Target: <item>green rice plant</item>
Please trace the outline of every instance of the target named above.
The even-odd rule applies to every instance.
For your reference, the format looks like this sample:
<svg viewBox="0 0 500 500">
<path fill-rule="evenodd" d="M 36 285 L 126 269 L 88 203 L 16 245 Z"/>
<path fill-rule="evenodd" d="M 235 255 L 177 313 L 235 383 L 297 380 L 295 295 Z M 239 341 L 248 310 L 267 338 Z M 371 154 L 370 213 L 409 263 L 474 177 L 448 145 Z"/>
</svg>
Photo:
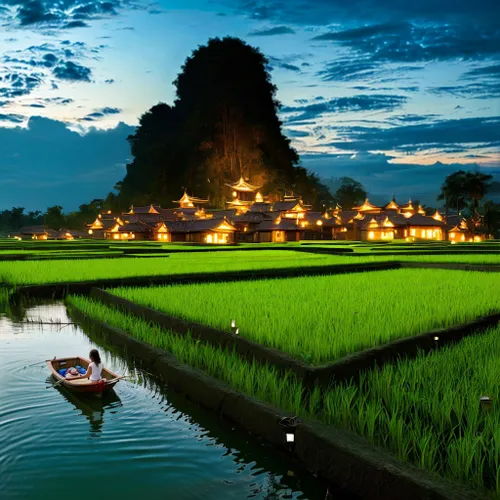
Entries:
<svg viewBox="0 0 500 500">
<path fill-rule="evenodd" d="M 324 411 L 318 416 L 323 422 L 361 434 L 374 443 L 392 451 L 401 459 L 411 462 L 430 471 L 477 488 L 490 490 L 500 496 L 500 388 L 498 381 L 500 370 L 500 326 L 481 335 L 467 338 L 454 347 L 447 347 L 427 355 L 420 353 L 414 360 L 405 360 L 363 373 L 358 383 L 344 383 L 323 393 Z M 493 401 L 493 409 L 488 412 L 481 408 L 480 396 L 489 396 Z"/>
<path fill-rule="evenodd" d="M 236 320 L 240 335 L 269 347 L 276 348 L 308 363 L 316 365 L 336 360 L 344 356 L 400 338 L 465 323 L 483 315 L 500 311 L 500 295 L 499 278 L 496 273 L 488 273 L 427 269 L 403 269 L 398 270 L 325 276 L 177 286 L 118 288 L 109 291 L 119 296 L 177 317 L 202 323 L 229 332 L 232 318 Z"/>
<path fill-rule="evenodd" d="M 306 405 L 302 386 L 292 374 L 282 375 L 270 367 L 247 362 L 232 352 L 221 350 L 189 337 L 181 337 L 85 297 L 73 296 L 67 299 L 69 303 L 92 318 L 123 330 L 135 338 L 171 352 L 182 362 L 195 367 L 225 382 L 235 389 L 307 419 L 312 419 L 359 434 L 373 443 L 394 453 L 400 460 L 409 462 L 430 472 L 477 489 L 481 493 L 490 493 L 500 498 L 500 390 L 498 383 L 500 368 L 500 326 L 481 335 L 467 338 L 455 346 L 443 348 L 428 355 L 421 353 L 413 360 L 404 360 L 362 373 L 358 382 L 345 383 L 321 391 L 317 387 L 311 394 Z M 488 412 L 481 408 L 479 400 L 485 394 L 493 399 L 493 410 Z"/>
<path fill-rule="evenodd" d="M 281 250 L 260 250 L 256 251 L 211 252 L 200 255 L 195 252 L 175 253 L 167 258 L 163 257 L 146 259 L 134 258 L 87 260 L 60 260 L 52 262 L 21 261 L 17 262 L 0 262 L 0 281 L 15 285 L 69 282 L 143 276 L 167 276 L 183 274 L 215 273 L 229 271 L 275 269 L 345 264 L 357 264 L 361 262 L 373 262 L 376 258 L 368 257 L 354 261 L 345 257 L 312 254 Z"/>
<path fill-rule="evenodd" d="M 249 363 L 232 351 L 218 349 L 198 340 L 193 339 L 189 336 L 180 336 L 123 313 L 82 296 L 69 296 L 67 302 L 91 318 L 105 323 L 111 326 L 125 331 L 133 337 L 156 347 L 172 353 L 179 361 L 201 370 L 228 384 L 235 389 L 298 415 L 303 415 L 302 395 L 303 391 L 302 384 L 292 373 L 288 372 L 284 375 L 273 367 L 253 362 Z"/>
</svg>

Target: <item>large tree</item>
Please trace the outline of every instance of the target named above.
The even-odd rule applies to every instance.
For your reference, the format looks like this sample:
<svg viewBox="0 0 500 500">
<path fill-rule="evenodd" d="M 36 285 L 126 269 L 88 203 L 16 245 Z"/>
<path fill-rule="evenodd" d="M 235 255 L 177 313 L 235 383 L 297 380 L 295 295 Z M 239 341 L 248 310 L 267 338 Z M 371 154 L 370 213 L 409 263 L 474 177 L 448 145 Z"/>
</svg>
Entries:
<svg viewBox="0 0 500 500">
<path fill-rule="evenodd" d="M 350 210 L 354 206 L 361 204 L 365 199 L 367 195 L 367 192 L 361 183 L 349 177 L 342 177 L 338 179 L 330 179 L 329 184 L 330 190 L 333 191 L 333 195 L 336 202 L 345 210 Z"/>
<path fill-rule="evenodd" d="M 211 39 L 207 44 L 198 48 L 187 59 L 174 83 L 176 90 L 175 105 L 158 104 L 143 115 L 135 134 L 129 137 L 133 159 L 119 188 L 118 198 L 122 204 L 148 203 L 153 200 L 166 204 L 179 197 L 183 188 L 199 196 L 209 196 L 213 205 L 223 207 L 227 191 L 223 184 L 237 180 L 241 175 L 255 184 L 264 184 L 268 194 L 277 196 L 280 190 L 293 190 L 298 196 L 325 190 L 318 179 L 310 175 L 297 170 L 298 155 L 282 132 L 278 112 L 280 105 L 276 98 L 276 89 L 267 70 L 268 61 L 259 50 L 236 38 Z M 324 194 L 319 194 L 314 202 L 319 202 Z"/>
<path fill-rule="evenodd" d="M 460 170 L 447 176 L 441 187 L 441 191 L 437 199 L 445 201 L 446 210 L 452 209 L 458 212 L 470 204 L 474 210 L 478 207 L 480 200 L 484 197 L 490 186 L 492 176 L 488 174 L 484 174 L 480 172 Z"/>
</svg>

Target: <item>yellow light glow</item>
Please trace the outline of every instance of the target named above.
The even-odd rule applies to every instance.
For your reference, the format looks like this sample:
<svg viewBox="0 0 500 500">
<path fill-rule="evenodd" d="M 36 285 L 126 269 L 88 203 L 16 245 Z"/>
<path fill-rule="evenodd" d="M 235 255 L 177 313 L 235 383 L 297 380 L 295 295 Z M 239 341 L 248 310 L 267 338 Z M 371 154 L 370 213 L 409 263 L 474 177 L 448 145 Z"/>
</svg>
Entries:
<svg viewBox="0 0 500 500">
<path fill-rule="evenodd" d="M 236 197 L 237 196 L 237 192 L 235 191 L 233 191 L 232 194 L 233 197 Z"/>
<path fill-rule="evenodd" d="M 455 241 L 451 241 L 451 244 L 456 244 L 456 242 Z"/>
<path fill-rule="evenodd" d="M 119 236 L 119 234 L 114 234 L 113 237 L 115 239 L 119 239 L 120 234 Z"/>
<path fill-rule="evenodd" d="M 211 243 L 213 242 L 213 238 L 211 234 L 208 234 L 205 239 L 206 243 Z"/>
<path fill-rule="evenodd" d="M 92 235 L 93 234 L 93 230 L 91 229 L 89 229 L 88 232 L 89 235 Z"/>
<path fill-rule="evenodd" d="M 433 214 L 432 218 L 438 221 L 442 221 L 443 219 L 442 215 L 436 210 L 437 211 Z"/>
<path fill-rule="evenodd" d="M 411 229 L 410 231 L 410 235 L 412 236 L 416 236 L 416 231 L 415 229 Z"/>
<path fill-rule="evenodd" d="M 479 236 L 474 236 L 474 242 L 481 242 L 482 240 L 483 239 Z"/>
<path fill-rule="evenodd" d="M 370 231 L 368 235 L 369 239 L 374 239 L 375 235 L 373 231 Z"/>
<path fill-rule="evenodd" d="M 245 232 L 247 232 L 248 228 L 246 225 L 243 230 Z"/>
<path fill-rule="evenodd" d="M 465 241 L 465 236 L 466 235 L 462 234 L 461 239 L 461 241 Z"/>
<path fill-rule="evenodd" d="M 345 227 L 344 226 L 341 230 L 341 232 L 347 232 L 347 228 Z"/>
<path fill-rule="evenodd" d="M 386 227 L 394 227 L 394 223 L 393 225 L 392 220 L 391 222 L 387 216 L 383 223 L 383 226 Z"/>
<path fill-rule="evenodd" d="M 319 226 L 322 226 L 323 224 L 323 222 L 321 220 L 317 220 L 316 224 Z"/>
<path fill-rule="evenodd" d="M 456 235 L 455 232 L 451 232 L 449 235 L 451 239 L 454 239 Z"/>
<path fill-rule="evenodd" d="M 263 201 L 263 197 L 261 193 L 259 192 L 257 192 L 255 198 L 255 202 L 260 203 L 264 202 Z"/>
</svg>

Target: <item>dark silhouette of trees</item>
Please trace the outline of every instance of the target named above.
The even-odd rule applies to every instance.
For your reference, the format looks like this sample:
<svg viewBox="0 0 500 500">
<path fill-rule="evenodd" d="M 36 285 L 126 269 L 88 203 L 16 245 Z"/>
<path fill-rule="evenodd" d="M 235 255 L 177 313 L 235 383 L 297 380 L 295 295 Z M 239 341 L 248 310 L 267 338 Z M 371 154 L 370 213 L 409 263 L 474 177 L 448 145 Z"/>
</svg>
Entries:
<svg viewBox="0 0 500 500">
<path fill-rule="evenodd" d="M 31 225 L 38 225 L 43 223 L 42 211 L 31 211 L 26 214 L 23 207 L 14 207 L 10 210 L 6 210 L 0 211 L 0 233 L 4 234 L 5 233 L 18 231 L 21 227 Z"/>
<path fill-rule="evenodd" d="M 367 198 L 367 192 L 364 188 L 361 183 L 349 177 L 342 177 L 339 179 L 332 179 L 330 182 L 333 188 L 337 187 L 333 195 L 336 202 L 345 210 L 350 210 L 354 206 L 361 204 Z"/>
<path fill-rule="evenodd" d="M 446 211 L 452 209 L 458 212 L 471 203 L 473 209 L 476 209 L 490 187 L 491 175 L 478 172 L 460 170 L 447 176 L 441 187 L 441 191 L 437 199 L 445 202 Z"/>
<path fill-rule="evenodd" d="M 264 185 L 265 193 L 275 197 L 282 191 L 287 190 L 306 197 L 312 192 L 315 204 L 327 195 L 327 191 L 317 177 L 297 168 L 298 155 L 282 132 L 278 113 L 280 105 L 276 98 L 276 89 L 267 70 L 268 61 L 259 50 L 236 38 L 227 37 L 222 39 L 215 38 L 197 49 L 186 60 L 174 84 L 176 88 L 176 99 L 173 106 L 161 103 L 153 107 L 142 116 L 136 132 L 128 138 L 134 160 L 127 167 L 127 173 L 119 187 L 118 198 L 123 205 L 149 203 L 153 200 L 166 204 L 179 197 L 184 188 L 200 196 L 209 197 L 213 206 L 223 207 L 227 196 L 226 182 L 235 181 L 241 176 L 251 179 L 251 183 Z"/>
<path fill-rule="evenodd" d="M 49 207 L 44 215 L 44 225 L 51 229 L 58 230 L 64 227 L 66 220 L 65 216 L 62 212 L 62 207 L 57 205 L 55 206 Z"/>
</svg>

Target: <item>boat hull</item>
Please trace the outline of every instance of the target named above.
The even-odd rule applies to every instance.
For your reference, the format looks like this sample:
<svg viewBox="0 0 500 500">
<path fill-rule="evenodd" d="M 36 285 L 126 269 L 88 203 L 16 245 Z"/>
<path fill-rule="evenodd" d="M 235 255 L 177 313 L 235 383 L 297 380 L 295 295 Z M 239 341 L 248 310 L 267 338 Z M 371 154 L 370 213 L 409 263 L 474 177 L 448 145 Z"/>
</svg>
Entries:
<svg viewBox="0 0 500 500">
<path fill-rule="evenodd" d="M 101 380 L 96 382 L 85 379 L 78 379 L 74 380 L 63 377 L 58 371 L 59 369 L 79 365 L 87 370 L 90 360 L 82 357 L 75 356 L 64 358 L 56 358 L 46 361 L 48 367 L 54 379 L 61 385 L 74 392 L 92 394 L 100 394 L 106 392 L 115 386 L 119 380 L 119 376 L 104 367 L 102 371 L 102 377 L 106 380 Z"/>
</svg>

